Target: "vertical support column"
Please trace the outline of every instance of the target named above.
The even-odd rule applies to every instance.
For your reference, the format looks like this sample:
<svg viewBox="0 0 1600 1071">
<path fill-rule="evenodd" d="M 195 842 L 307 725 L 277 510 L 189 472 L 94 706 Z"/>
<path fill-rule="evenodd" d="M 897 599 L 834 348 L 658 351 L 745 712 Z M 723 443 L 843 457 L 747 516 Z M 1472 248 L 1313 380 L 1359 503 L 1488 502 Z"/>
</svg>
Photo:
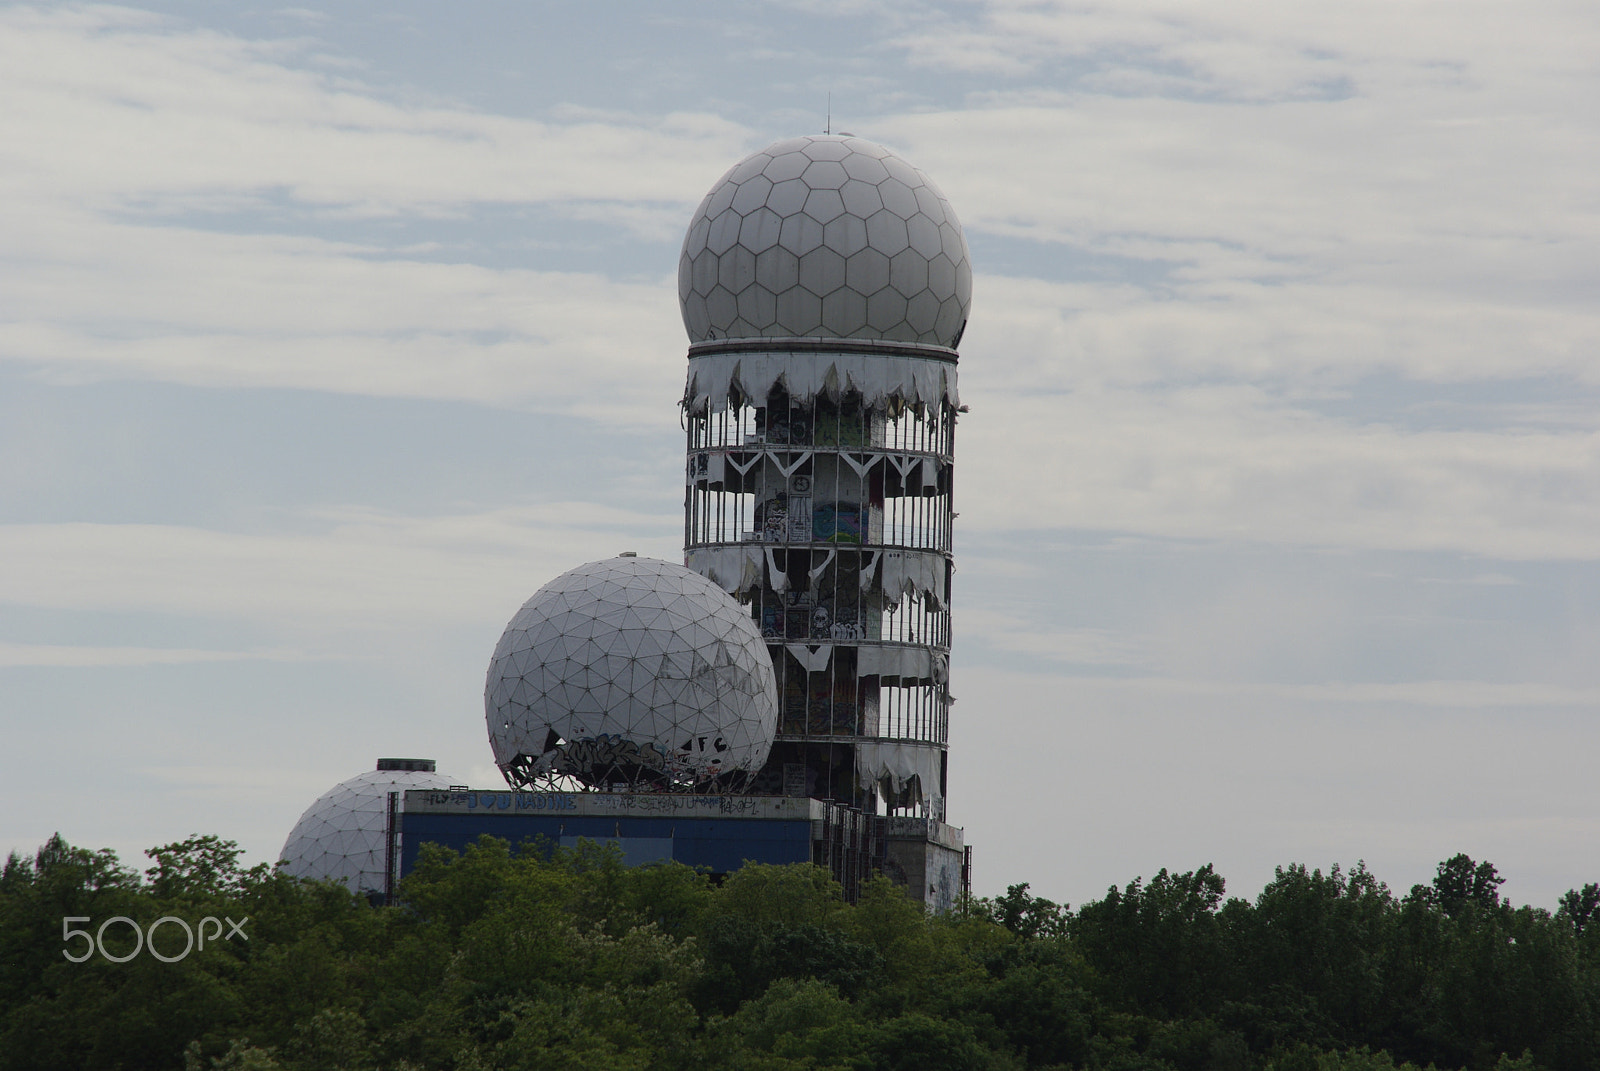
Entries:
<svg viewBox="0 0 1600 1071">
<path fill-rule="evenodd" d="M 399 792 L 390 790 L 387 795 L 387 803 L 385 833 L 385 869 L 384 906 L 394 905 L 398 863 L 397 854 L 397 843 L 398 833 L 397 824 Z"/>
</svg>

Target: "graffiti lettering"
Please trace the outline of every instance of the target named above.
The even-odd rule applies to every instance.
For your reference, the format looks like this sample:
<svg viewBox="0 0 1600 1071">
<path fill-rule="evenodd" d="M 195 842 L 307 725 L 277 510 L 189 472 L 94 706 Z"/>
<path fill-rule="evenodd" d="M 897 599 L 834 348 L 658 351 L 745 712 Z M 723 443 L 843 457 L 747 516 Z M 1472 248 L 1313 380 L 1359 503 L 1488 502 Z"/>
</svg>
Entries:
<svg viewBox="0 0 1600 1071">
<path fill-rule="evenodd" d="M 521 793 L 516 796 L 516 806 L 518 810 L 567 810 L 574 809 L 575 803 L 570 797 L 559 795 L 537 795 Z"/>
<path fill-rule="evenodd" d="M 566 742 L 556 748 L 557 757 L 551 767 L 559 772 L 594 777 L 617 768 L 637 768 L 660 771 L 668 768 L 668 757 L 660 747 L 653 743 L 642 744 L 613 734 L 602 734 L 597 737 Z"/>
<path fill-rule="evenodd" d="M 691 753 L 697 750 L 704 753 L 707 749 L 708 737 L 698 737 L 688 739 L 678 747 L 679 752 Z M 711 742 L 711 748 L 717 752 L 729 751 L 729 746 L 723 737 L 715 737 Z"/>
</svg>

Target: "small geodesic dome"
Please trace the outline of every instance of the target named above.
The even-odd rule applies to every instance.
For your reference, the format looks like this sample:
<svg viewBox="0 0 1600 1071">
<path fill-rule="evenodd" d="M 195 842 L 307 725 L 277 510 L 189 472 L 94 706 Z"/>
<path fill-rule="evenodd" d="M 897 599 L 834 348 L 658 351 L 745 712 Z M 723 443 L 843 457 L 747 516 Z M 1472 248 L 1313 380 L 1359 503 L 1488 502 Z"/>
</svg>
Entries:
<svg viewBox="0 0 1600 1071">
<path fill-rule="evenodd" d="M 571 569 L 537 591 L 510 621 L 494 653 L 486 683 L 486 720 L 496 763 L 513 787 L 566 782 L 583 786 L 640 789 L 686 789 L 730 786 L 762 767 L 776 731 L 777 700 L 770 655 L 748 610 L 702 575 L 675 563 L 625 555 Z"/>
<path fill-rule="evenodd" d="M 386 891 L 387 842 L 386 835 L 389 794 L 413 789 L 448 788 L 452 779 L 436 772 L 434 760 L 380 759 L 376 769 L 345 780 L 322 795 L 304 812 L 289 835 L 280 854 L 282 870 L 290 876 L 316 880 L 337 880 L 358 894 L 380 894 Z"/>
</svg>

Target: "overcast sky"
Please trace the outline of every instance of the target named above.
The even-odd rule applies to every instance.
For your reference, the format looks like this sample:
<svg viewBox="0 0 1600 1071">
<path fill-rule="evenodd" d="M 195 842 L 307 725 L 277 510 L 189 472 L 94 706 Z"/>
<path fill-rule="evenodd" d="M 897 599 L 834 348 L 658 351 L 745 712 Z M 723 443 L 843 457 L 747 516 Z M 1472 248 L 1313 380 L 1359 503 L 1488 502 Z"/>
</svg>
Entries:
<svg viewBox="0 0 1600 1071">
<path fill-rule="evenodd" d="M 783 136 L 834 127 L 883 142 L 935 177 L 964 221 L 975 261 L 974 304 L 962 349 L 954 656 L 950 815 L 975 846 L 975 891 L 993 895 L 1016 881 L 1074 905 L 1138 876 L 1214 863 L 1236 895 L 1253 895 L 1280 864 L 1366 863 L 1400 893 L 1458 851 L 1497 864 L 1511 899 L 1548 907 L 1600 867 L 1600 9 L 1587 2 L 1110 3 L 337 3 L 291 8 L 173 0 L 136 6 L 0 5 L 0 779 L 0 849 L 30 852 L 53 832 L 144 866 L 142 848 L 212 831 L 269 860 L 313 797 L 384 755 L 432 756 L 459 781 L 496 786 L 481 710 L 484 672 L 501 629 L 528 594 L 566 568 L 623 550 L 681 559 L 684 337 L 675 297 L 676 254 L 692 207 L 731 162 Z"/>
</svg>

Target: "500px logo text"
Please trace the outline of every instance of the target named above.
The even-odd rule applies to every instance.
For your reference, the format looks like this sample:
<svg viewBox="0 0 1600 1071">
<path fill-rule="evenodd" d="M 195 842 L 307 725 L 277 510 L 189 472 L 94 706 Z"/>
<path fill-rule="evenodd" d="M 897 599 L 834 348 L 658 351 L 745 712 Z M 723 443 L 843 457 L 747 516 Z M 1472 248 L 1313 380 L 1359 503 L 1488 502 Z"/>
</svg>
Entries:
<svg viewBox="0 0 1600 1071">
<path fill-rule="evenodd" d="M 81 938 L 87 943 L 80 956 L 65 947 L 62 951 L 64 958 L 75 963 L 86 962 L 97 950 L 103 958 L 114 963 L 124 963 L 134 959 L 143 949 L 162 962 L 173 963 L 183 960 L 197 947 L 203 950 L 207 941 L 230 940 L 236 937 L 249 941 L 242 927 L 250 920 L 247 916 L 237 922 L 227 917 L 205 916 L 198 924 L 198 942 L 195 929 L 185 920 L 172 916 L 159 917 L 145 929 L 141 929 L 138 923 L 126 916 L 114 916 L 103 921 L 93 933 L 85 929 L 73 928 L 72 923 L 93 921 L 87 916 L 63 917 L 63 943 L 69 943 L 75 938 Z M 156 933 L 163 925 L 180 927 L 185 937 L 184 949 L 175 955 L 168 955 L 157 949 L 155 942 Z M 105 935 L 108 928 L 119 923 L 130 929 L 135 940 L 132 950 L 117 956 L 106 948 Z M 224 920 L 229 931 L 223 935 Z M 213 928 L 208 935 L 208 923 Z"/>
</svg>

